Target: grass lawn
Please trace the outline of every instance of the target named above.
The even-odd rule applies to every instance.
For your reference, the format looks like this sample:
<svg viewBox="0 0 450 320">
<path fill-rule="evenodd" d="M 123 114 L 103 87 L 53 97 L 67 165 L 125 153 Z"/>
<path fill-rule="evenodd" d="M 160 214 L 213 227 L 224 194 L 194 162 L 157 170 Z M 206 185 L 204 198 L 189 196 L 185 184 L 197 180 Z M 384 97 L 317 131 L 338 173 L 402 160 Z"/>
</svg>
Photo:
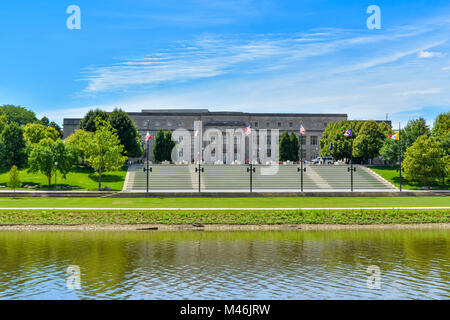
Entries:
<svg viewBox="0 0 450 320">
<path fill-rule="evenodd" d="M 93 169 L 84 167 L 74 167 L 71 172 L 67 174 L 65 180 L 59 172 L 57 175 L 57 186 L 67 186 L 78 187 L 78 190 L 97 190 L 98 186 L 98 174 Z M 48 188 L 48 180 L 46 176 L 41 173 L 28 173 L 26 168 L 19 171 L 19 176 L 23 186 L 28 185 L 40 185 L 39 190 L 54 190 L 55 177 L 52 175 L 52 186 Z M 124 166 L 120 171 L 109 172 L 102 174 L 102 187 L 108 186 L 115 190 L 119 191 L 122 190 L 127 170 Z M 6 186 L 8 178 L 8 171 L 0 171 L 0 185 Z M 8 189 L 10 188 L 2 188 L 2 190 Z M 27 190 L 29 189 L 19 188 L 23 190 Z"/>
<path fill-rule="evenodd" d="M 369 168 L 378 174 L 391 183 L 398 187 L 400 186 L 399 179 L 399 174 L 396 170 L 396 168 L 389 167 L 383 166 L 372 166 Z M 423 187 L 423 183 L 419 183 L 406 180 L 402 173 L 402 188 L 404 189 L 417 190 Z M 444 185 L 433 182 L 431 185 L 433 189 L 450 189 L 450 185 Z"/>
<path fill-rule="evenodd" d="M 169 211 L 165 210 L 155 211 L 124 210 L 118 211 L 98 211 L 44 210 L 6 210 L 0 211 L 0 225 L 4 226 L 13 225 L 96 225 L 107 224 L 111 225 L 132 224 L 159 224 L 176 225 L 200 223 L 205 224 L 252 225 L 314 224 L 377 224 L 448 223 L 450 219 L 450 210 L 437 209 L 425 210 L 403 210 L 399 209 L 391 210 L 384 209 L 368 210 L 360 210 L 287 210 L 283 211 L 275 210 L 254 211 L 250 210 L 240 211 L 201 211 L 189 210 Z"/>
<path fill-rule="evenodd" d="M 254 198 L 24 198 L 0 198 L 0 208 L 119 208 L 227 208 L 333 208 L 388 207 L 450 207 L 450 197 L 304 197 L 294 197 Z"/>
</svg>

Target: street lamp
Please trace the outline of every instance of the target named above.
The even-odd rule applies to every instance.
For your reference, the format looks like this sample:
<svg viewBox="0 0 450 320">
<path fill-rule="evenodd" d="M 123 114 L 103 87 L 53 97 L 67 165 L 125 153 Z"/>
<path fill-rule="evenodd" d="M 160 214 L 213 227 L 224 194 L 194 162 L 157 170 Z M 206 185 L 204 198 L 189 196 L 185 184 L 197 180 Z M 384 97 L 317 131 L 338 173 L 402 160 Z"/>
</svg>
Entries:
<svg viewBox="0 0 450 320">
<path fill-rule="evenodd" d="M 58 162 L 55 161 L 54 163 L 55 167 L 55 191 L 57 187 L 57 170 Z"/>
</svg>

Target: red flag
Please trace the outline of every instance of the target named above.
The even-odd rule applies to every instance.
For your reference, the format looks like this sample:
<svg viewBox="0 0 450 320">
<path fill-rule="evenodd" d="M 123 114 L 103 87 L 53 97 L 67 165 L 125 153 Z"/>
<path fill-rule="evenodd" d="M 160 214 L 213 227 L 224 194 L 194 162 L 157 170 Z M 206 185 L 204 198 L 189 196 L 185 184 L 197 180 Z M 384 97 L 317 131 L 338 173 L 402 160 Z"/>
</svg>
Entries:
<svg viewBox="0 0 450 320">
<path fill-rule="evenodd" d="M 300 128 L 300 134 L 304 135 L 306 132 L 306 131 L 303 125 L 301 123 Z"/>
<path fill-rule="evenodd" d="M 145 138 L 145 142 L 146 142 L 152 138 L 151 134 L 147 131 L 147 134 Z"/>
</svg>

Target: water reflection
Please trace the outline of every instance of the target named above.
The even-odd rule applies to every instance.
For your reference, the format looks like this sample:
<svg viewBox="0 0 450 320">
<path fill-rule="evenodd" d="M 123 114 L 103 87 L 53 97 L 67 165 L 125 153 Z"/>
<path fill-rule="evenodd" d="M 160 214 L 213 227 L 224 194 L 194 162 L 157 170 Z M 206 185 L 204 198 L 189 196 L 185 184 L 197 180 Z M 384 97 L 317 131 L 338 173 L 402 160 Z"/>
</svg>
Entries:
<svg viewBox="0 0 450 320">
<path fill-rule="evenodd" d="M 10 231 L 0 232 L 0 298 L 7 299 L 191 299 L 416 299 L 450 298 L 450 232 L 443 230 L 353 230 L 304 232 L 294 231 L 264 232 L 153 232 L 149 231 L 129 232 L 20 232 Z M 81 290 L 69 290 L 66 285 L 67 275 L 66 270 L 69 265 L 79 266 L 81 273 Z M 369 289 L 366 282 L 369 275 L 366 271 L 369 265 L 377 265 L 381 270 L 381 289 Z"/>
</svg>

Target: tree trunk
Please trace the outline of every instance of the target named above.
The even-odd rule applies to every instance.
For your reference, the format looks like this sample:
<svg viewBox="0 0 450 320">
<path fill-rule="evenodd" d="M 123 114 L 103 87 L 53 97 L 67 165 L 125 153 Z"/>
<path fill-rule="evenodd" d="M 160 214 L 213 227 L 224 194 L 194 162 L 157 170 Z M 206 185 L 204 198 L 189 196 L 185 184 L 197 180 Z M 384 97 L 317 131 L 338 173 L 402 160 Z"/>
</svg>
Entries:
<svg viewBox="0 0 450 320">
<path fill-rule="evenodd" d="M 101 182 L 102 174 L 102 170 L 100 167 L 99 172 L 99 190 L 101 187 Z"/>
<path fill-rule="evenodd" d="M 48 186 L 50 189 L 51 185 L 51 173 L 48 177 Z"/>
</svg>

